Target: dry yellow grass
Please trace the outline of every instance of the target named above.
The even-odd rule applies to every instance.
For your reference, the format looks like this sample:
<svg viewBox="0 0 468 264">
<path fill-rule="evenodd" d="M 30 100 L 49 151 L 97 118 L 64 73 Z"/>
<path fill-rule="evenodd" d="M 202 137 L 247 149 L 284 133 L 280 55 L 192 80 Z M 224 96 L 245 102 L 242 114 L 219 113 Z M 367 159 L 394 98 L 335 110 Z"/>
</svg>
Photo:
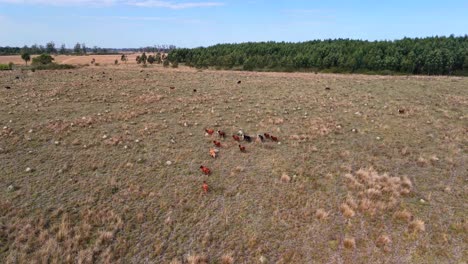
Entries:
<svg viewBox="0 0 468 264">
<path fill-rule="evenodd" d="M 412 232 L 417 233 L 426 231 L 425 230 L 425 223 L 421 220 L 417 219 L 412 221 L 409 223 L 408 229 Z"/>
<path fill-rule="evenodd" d="M 229 254 L 226 254 L 222 256 L 221 259 L 221 264 L 234 264 L 235 262 L 233 257 Z"/>
<path fill-rule="evenodd" d="M 159 65 L 143 68 L 132 65 L 88 67 L 61 71 L 0 71 L 0 262 L 5 263 L 193 263 L 362 263 L 434 263 L 461 262 L 466 259 L 467 223 L 462 210 L 465 206 L 466 130 L 468 79 L 448 77 L 335 75 L 331 74 L 233 72 L 189 69 L 182 66 L 178 69 L 165 69 Z M 231 136 L 240 130 L 251 136 L 267 132 L 279 137 L 280 142 L 246 143 L 248 153 L 241 153 Z M 227 132 L 227 139 L 205 135 L 204 127 Z M 223 143 L 215 160 L 208 155 L 215 139 Z M 213 170 L 209 177 L 201 173 L 200 164 Z M 208 194 L 201 193 L 203 180 L 211 187 Z M 400 108 L 408 109 L 403 116 L 397 112 Z M 423 166 L 418 165 L 419 156 L 425 160 Z"/>
<path fill-rule="evenodd" d="M 341 203 L 340 210 L 344 217 L 349 218 L 351 218 L 355 216 L 355 211 L 352 209 L 351 208 L 348 204 L 344 203 L 342 205 Z"/>
<path fill-rule="evenodd" d="M 379 236 L 376 242 L 376 245 L 379 247 L 383 247 L 387 246 L 391 243 L 391 239 L 388 235 L 384 234 L 380 236 Z"/>
<path fill-rule="evenodd" d="M 409 222 L 413 217 L 411 213 L 405 209 L 404 210 L 395 212 L 394 217 L 394 218 L 402 221 Z"/>
<path fill-rule="evenodd" d="M 114 65 L 114 61 L 117 59 L 122 66 L 129 65 L 136 65 L 136 56 L 141 54 L 127 54 L 128 60 L 125 64 L 120 61 L 120 55 L 97 55 L 89 54 L 84 56 L 68 55 L 57 55 L 53 56 L 54 58 L 54 62 L 61 64 L 83 65 L 87 64 L 91 64 L 92 59 L 94 58 L 96 63 L 102 66 L 109 65 Z M 0 56 L 0 64 L 8 64 L 10 61 L 17 65 L 23 65 L 26 63 L 22 60 L 20 55 L 10 55 L 8 56 Z M 33 55 L 32 58 L 33 58 L 38 55 Z"/>
<path fill-rule="evenodd" d="M 285 173 L 283 173 L 280 179 L 281 181 L 281 182 L 285 183 L 289 183 L 291 181 L 291 177 Z"/>
<path fill-rule="evenodd" d="M 315 215 L 318 220 L 326 220 L 328 218 L 329 214 L 328 212 L 321 208 L 319 208 L 318 210 L 317 208 Z"/>
</svg>

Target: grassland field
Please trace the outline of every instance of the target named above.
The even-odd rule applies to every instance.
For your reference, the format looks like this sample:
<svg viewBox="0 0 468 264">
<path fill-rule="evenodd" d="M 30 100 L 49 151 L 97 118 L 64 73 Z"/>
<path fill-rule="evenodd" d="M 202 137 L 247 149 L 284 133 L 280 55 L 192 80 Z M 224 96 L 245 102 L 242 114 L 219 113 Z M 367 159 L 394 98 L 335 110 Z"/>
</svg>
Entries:
<svg viewBox="0 0 468 264">
<path fill-rule="evenodd" d="M 468 147 L 468 77 L 379 76 L 294 73 L 266 73 L 198 70 L 182 67 L 175 69 L 155 65 L 143 68 L 133 64 L 113 66 L 114 57 L 102 65 L 55 71 L 1 71 L 0 79 L 0 263 L 407 263 L 465 263 L 468 258 Z M 241 142 L 247 152 L 242 153 L 231 136 L 241 130 L 252 136 L 266 132 L 278 137 L 280 142 Z M 221 129 L 227 133 L 226 139 L 206 135 L 204 128 Z M 221 142 L 217 158 L 209 157 L 213 139 Z M 208 177 L 198 169 L 203 164 L 213 172 Z M 203 180 L 210 186 L 207 194 L 201 189 Z M 62 63 L 76 63 L 75 58 L 61 59 Z"/>
<path fill-rule="evenodd" d="M 136 60 L 136 56 L 141 55 L 134 53 L 130 53 L 125 55 L 127 55 L 128 61 L 124 63 L 120 60 L 122 55 L 95 55 L 91 54 L 82 56 L 70 55 L 57 55 L 53 56 L 55 63 L 63 64 L 80 65 L 91 64 L 92 59 L 94 58 L 98 64 L 102 66 L 107 65 L 114 65 L 115 60 L 119 60 L 119 64 L 129 65 L 127 64 L 133 65 L 137 64 Z M 17 55 L 9 55 L 7 56 L 0 56 L 0 64 L 7 64 L 11 62 L 17 65 L 25 65 L 25 61 L 21 59 L 21 57 Z M 38 55 L 31 55 L 32 59 Z"/>
</svg>

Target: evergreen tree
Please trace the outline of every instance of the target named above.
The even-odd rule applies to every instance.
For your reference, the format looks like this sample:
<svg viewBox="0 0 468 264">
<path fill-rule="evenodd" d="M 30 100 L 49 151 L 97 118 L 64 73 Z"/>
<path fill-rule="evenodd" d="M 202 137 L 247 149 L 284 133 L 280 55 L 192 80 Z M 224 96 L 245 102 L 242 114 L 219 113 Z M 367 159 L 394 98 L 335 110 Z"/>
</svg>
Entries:
<svg viewBox="0 0 468 264">
<path fill-rule="evenodd" d="M 74 47 L 73 52 L 76 54 L 81 54 L 82 52 L 81 44 L 80 43 L 76 43 Z"/>
<path fill-rule="evenodd" d="M 59 54 L 63 54 L 62 55 L 67 53 L 66 47 L 65 44 L 62 44 L 59 50 Z"/>
<path fill-rule="evenodd" d="M 28 61 L 32 60 L 31 59 L 31 58 L 30 54 L 25 52 L 26 53 L 22 53 L 21 56 L 21 57 L 25 62 L 27 66 Z"/>
<path fill-rule="evenodd" d="M 57 51 L 55 47 L 55 43 L 51 41 L 52 42 L 48 42 L 46 45 L 45 52 L 49 54 L 53 54 L 57 53 Z"/>
</svg>

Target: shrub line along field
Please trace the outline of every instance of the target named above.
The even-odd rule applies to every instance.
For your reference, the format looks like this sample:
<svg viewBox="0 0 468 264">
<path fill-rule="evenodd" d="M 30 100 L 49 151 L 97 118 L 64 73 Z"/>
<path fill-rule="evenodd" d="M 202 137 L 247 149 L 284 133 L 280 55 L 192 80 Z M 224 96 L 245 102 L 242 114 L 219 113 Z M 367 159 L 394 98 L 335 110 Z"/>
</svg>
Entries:
<svg viewBox="0 0 468 264">
<path fill-rule="evenodd" d="M 169 69 L 156 65 L 143 68 L 132 65 L 107 65 L 55 71 L 0 71 L 0 259 L 2 263 L 389 263 L 461 263 L 468 258 L 467 185 L 467 149 L 468 79 L 459 77 L 379 76 L 293 73 L 268 73 L 197 70 L 184 67 Z M 232 136 L 241 130 L 254 138 L 253 142 L 235 141 Z M 278 137 L 278 143 L 268 138 L 262 143 L 254 137 L 265 132 Z M 207 133 L 206 128 L 226 132 L 226 138 Z M 202 165 L 211 170 L 208 176 L 200 169 Z"/>
</svg>

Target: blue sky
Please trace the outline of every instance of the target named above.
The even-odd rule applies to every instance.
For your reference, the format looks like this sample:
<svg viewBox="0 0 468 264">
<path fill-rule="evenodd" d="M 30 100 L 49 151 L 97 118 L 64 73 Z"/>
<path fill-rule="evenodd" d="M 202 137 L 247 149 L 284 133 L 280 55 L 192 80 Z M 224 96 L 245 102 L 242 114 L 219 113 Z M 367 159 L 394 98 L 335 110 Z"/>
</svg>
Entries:
<svg viewBox="0 0 468 264">
<path fill-rule="evenodd" d="M 53 41 L 58 45 L 63 43 L 71 48 L 76 42 L 85 43 L 89 47 L 96 45 L 102 47 L 139 47 L 160 44 L 173 44 L 180 47 L 206 46 L 221 43 L 228 43 L 252 41 L 304 41 L 313 39 L 342 38 L 365 39 L 369 40 L 396 39 L 404 37 L 421 37 L 439 35 L 468 35 L 468 1 L 455 0 L 439 1 L 426 0 L 362 1 L 337 1 L 302 0 L 280 1 L 252 0 L 241 1 L 227 0 L 96 0 L 0 0 L 0 46 L 19 46 L 44 43 Z"/>
</svg>

